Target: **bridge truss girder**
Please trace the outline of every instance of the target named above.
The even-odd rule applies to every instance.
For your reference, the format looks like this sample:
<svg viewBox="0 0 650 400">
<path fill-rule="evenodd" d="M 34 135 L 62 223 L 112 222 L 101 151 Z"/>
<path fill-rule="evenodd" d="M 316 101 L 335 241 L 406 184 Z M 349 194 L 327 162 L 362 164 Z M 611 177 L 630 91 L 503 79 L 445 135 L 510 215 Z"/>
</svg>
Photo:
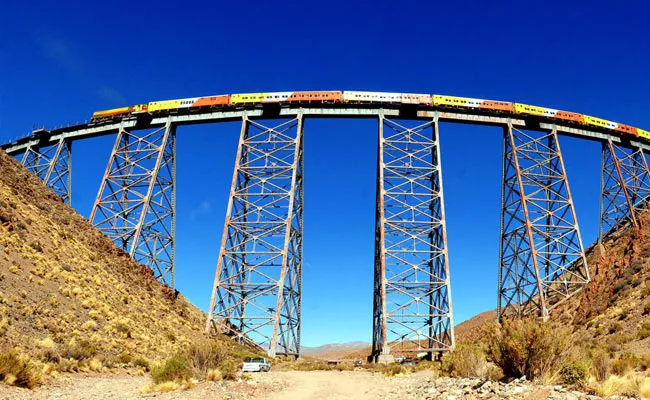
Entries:
<svg viewBox="0 0 650 400">
<path fill-rule="evenodd" d="M 504 150 L 500 258 L 497 317 L 511 316 L 519 317 L 536 315 L 546 318 L 550 310 L 581 289 L 590 279 L 574 207 L 563 162 L 556 131 L 544 132 L 523 131 L 508 125 L 504 130 Z"/>
<path fill-rule="evenodd" d="M 440 352 L 453 350 L 455 344 L 449 274 L 449 267 L 437 116 L 428 121 L 391 121 L 380 114 L 379 121 L 379 136 L 377 200 L 375 247 L 374 311 L 373 316 L 373 357 L 392 353 L 409 352 Z"/>
<path fill-rule="evenodd" d="M 130 131 L 120 128 L 99 190 L 89 219 L 99 230 L 125 251 L 136 261 L 152 269 L 155 277 L 163 283 L 174 289 L 175 267 L 175 126 L 168 122 L 164 127 L 137 131 Z"/>
<path fill-rule="evenodd" d="M 58 142 L 53 145 L 45 146 L 34 145 L 27 148 L 20 160 L 21 164 L 30 172 L 37 176 L 47 187 L 51 189 L 69 205 L 71 202 L 71 168 L 72 156 L 71 141 L 61 138 Z"/>
<path fill-rule="evenodd" d="M 268 351 L 269 356 L 283 355 L 299 357 L 300 353 L 303 209 L 303 116 L 299 115 L 271 126 L 243 117 L 235 167 L 206 326 L 207 331 L 225 329 L 240 341 L 252 341 Z"/>
<path fill-rule="evenodd" d="M 602 162 L 599 243 L 602 243 L 603 236 L 614 227 L 629 222 L 634 227 L 639 227 L 638 216 L 639 211 L 646 208 L 650 192 L 650 173 L 644 152 L 641 148 L 632 146 L 624 147 L 615 144 L 610 140 L 602 142 Z"/>
</svg>

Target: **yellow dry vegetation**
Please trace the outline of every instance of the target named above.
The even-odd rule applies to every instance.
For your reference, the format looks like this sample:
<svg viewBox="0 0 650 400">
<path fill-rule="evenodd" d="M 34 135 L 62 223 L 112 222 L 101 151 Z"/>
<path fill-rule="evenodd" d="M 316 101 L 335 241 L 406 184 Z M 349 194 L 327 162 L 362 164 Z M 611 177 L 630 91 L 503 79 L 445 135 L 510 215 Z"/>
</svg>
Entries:
<svg viewBox="0 0 650 400">
<path fill-rule="evenodd" d="M 155 279 L 151 270 L 132 261 L 130 257 L 62 201 L 4 152 L 0 151 L 0 269 L 0 356 L 10 349 L 17 352 L 19 360 L 30 359 L 30 373 L 53 370 L 64 371 L 100 371 L 126 367 L 144 369 L 149 362 L 161 362 L 195 342 L 205 339 L 204 329 L 205 315 L 182 296 L 171 291 Z M 226 350 L 239 348 L 232 341 L 218 338 Z"/>
</svg>

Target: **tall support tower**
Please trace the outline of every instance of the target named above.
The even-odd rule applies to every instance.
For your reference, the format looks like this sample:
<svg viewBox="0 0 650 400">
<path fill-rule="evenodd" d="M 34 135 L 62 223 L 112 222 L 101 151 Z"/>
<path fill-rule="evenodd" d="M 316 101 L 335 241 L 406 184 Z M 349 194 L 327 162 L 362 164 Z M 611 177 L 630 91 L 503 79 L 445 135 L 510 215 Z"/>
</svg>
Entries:
<svg viewBox="0 0 650 400">
<path fill-rule="evenodd" d="M 303 117 L 300 113 L 296 118 L 280 121 L 272 127 L 243 117 L 240 138 L 224 229 L 218 259 L 206 330 L 224 330 L 241 341 L 252 341 L 268 351 L 269 356 L 283 355 L 299 357 L 300 350 L 303 207 Z"/>
<path fill-rule="evenodd" d="M 120 127 L 90 218 L 91 222 L 101 231 L 138 262 L 152 269 L 157 279 L 173 288 L 175 267 L 174 259 L 175 239 L 175 126 L 168 122 L 164 127 L 131 132 Z"/>
<path fill-rule="evenodd" d="M 581 289 L 590 280 L 576 216 L 556 132 L 535 132 L 519 130 L 509 125 L 504 129 L 504 148 L 501 237 L 498 303 L 498 317 L 536 315 L 546 318 L 552 308 Z"/>
<path fill-rule="evenodd" d="M 615 226 L 629 222 L 634 228 L 638 226 L 637 212 L 641 209 L 646 208 L 650 191 L 650 174 L 644 153 L 641 148 L 633 147 L 626 148 L 613 144 L 611 140 L 606 140 L 602 145 L 601 205 L 600 212 L 599 243 L 601 243 L 604 235 Z"/>
<path fill-rule="evenodd" d="M 444 203 L 438 132 L 438 116 L 430 121 L 391 121 L 380 114 L 379 121 L 379 136 L 377 202 L 375 246 L 374 312 L 373 319 L 373 356 L 377 360 L 392 353 L 415 352 L 440 352 L 453 350 L 455 343 L 453 327 Z"/>
<path fill-rule="evenodd" d="M 71 141 L 61 138 L 57 144 L 49 146 L 41 146 L 37 145 L 31 146 L 22 154 L 21 163 L 30 172 L 39 177 L 47 187 L 51 189 L 69 205 L 71 202 L 71 164 L 72 160 Z"/>
</svg>

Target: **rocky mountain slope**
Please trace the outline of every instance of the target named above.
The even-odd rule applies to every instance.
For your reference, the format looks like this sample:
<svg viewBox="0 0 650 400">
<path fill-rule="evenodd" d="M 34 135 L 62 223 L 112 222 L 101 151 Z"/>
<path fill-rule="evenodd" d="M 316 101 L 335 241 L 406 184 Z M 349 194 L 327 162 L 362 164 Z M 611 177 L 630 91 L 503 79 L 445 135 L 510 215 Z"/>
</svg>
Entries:
<svg viewBox="0 0 650 400">
<path fill-rule="evenodd" d="M 142 364 L 167 357 L 178 348 L 203 338 L 204 314 L 184 298 L 155 280 L 151 270 L 132 261 L 128 255 L 118 248 L 38 180 L 4 152 L 0 151 L 0 354 L 14 351 L 45 363 L 66 364 L 63 370 L 90 368 L 96 370 L 121 364 Z"/>
<path fill-rule="evenodd" d="M 650 354 L 650 211 L 640 215 L 640 228 L 625 227 L 607 236 L 602 245 L 594 244 L 587 249 L 587 258 L 591 281 L 580 293 L 566 301 L 551 312 L 551 320 L 556 320 L 567 326 L 571 326 L 579 340 L 587 342 L 593 348 L 605 346 L 612 353 L 630 352 L 639 355 Z M 496 318 L 496 309 L 478 315 L 457 326 L 456 335 L 459 343 L 474 341 L 480 337 L 485 327 Z"/>
</svg>

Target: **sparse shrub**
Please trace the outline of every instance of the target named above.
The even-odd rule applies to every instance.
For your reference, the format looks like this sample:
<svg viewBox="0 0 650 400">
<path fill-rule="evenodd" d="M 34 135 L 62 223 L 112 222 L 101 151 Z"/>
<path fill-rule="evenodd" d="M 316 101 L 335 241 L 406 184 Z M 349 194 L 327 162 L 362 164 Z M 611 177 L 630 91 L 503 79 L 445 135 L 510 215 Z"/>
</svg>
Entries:
<svg viewBox="0 0 650 400">
<path fill-rule="evenodd" d="M 131 362 L 132 358 L 131 354 L 130 354 L 127 352 L 123 352 L 119 354 L 118 359 L 120 363 L 124 364 L 128 364 Z"/>
<path fill-rule="evenodd" d="M 571 334 L 565 329 L 531 319 L 522 319 L 520 320 L 505 320 L 502 325 L 493 324 L 488 327 L 486 338 L 488 357 L 502 369 L 506 377 L 519 377 L 526 375 L 529 379 L 543 381 L 555 375 L 561 368 L 571 351 Z"/>
<path fill-rule="evenodd" d="M 587 376 L 588 368 L 584 363 L 577 361 L 573 361 L 564 364 L 560 371 L 560 375 L 563 383 L 567 385 L 576 386 L 580 386 L 585 383 Z"/>
<path fill-rule="evenodd" d="M 643 322 L 642 322 L 638 330 L 637 335 L 640 340 L 642 340 L 648 337 L 650 337 L 650 321 L 645 321 Z"/>
<path fill-rule="evenodd" d="M 649 315 L 650 313 L 650 302 L 648 302 L 644 305 L 642 315 Z"/>
<path fill-rule="evenodd" d="M 225 361 L 226 355 L 224 350 L 218 341 L 209 339 L 192 343 L 186 352 L 193 368 L 193 376 L 201 378 L 205 378 L 211 369 L 222 368 Z"/>
<path fill-rule="evenodd" d="M 504 375 L 503 371 L 499 366 L 495 364 L 489 363 L 487 367 L 487 371 L 485 377 L 485 379 L 492 381 L 498 381 L 502 379 L 503 379 Z"/>
<path fill-rule="evenodd" d="M 620 323 L 618 322 L 611 324 L 608 329 L 609 334 L 613 334 L 621 330 L 622 327 Z"/>
<path fill-rule="evenodd" d="M 222 381 L 223 377 L 221 370 L 217 369 L 212 369 L 208 371 L 207 378 L 209 381 L 213 381 L 217 382 Z M 243 377 L 245 375 L 242 375 L 242 379 Z"/>
<path fill-rule="evenodd" d="M 93 330 L 91 331 L 97 330 L 98 326 L 98 324 L 93 320 L 89 320 L 82 325 L 82 329 L 87 330 Z"/>
<path fill-rule="evenodd" d="M 593 354 L 592 365 L 592 369 L 594 377 L 600 382 L 604 381 L 609 377 L 610 367 L 609 355 L 603 350 L 598 350 Z"/>
<path fill-rule="evenodd" d="M 9 385 L 22 387 L 33 388 L 41 383 L 42 378 L 40 370 L 28 358 L 22 357 L 14 351 L 0 354 L 0 380 Z"/>
<path fill-rule="evenodd" d="M 230 360 L 226 360 L 221 364 L 220 368 L 222 373 L 223 379 L 230 380 L 234 380 L 238 377 L 237 376 L 238 369 L 234 361 Z"/>
<path fill-rule="evenodd" d="M 165 382 L 174 381 L 179 382 L 189 380 L 192 374 L 190 363 L 186 357 L 182 353 L 178 353 L 168 358 L 163 364 L 155 365 L 151 368 L 151 377 L 155 385 Z"/>
<path fill-rule="evenodd" d="M 117 332 L 122 333 L 128 338 L 131 338 L 131 328 L 127 323 L 120 321 L 114 325 L 114 326 Z"/>
<path fill-rule="evenodd" d="M 617 360 L 612 364 L 612 372 L 617 375 L 621 376 L 625 374 L 629 371 L 633 369 L 638 365 L 639 361 L 638 357 L 634 353 L 626 352 L 621 354 Z"/>
<path fill-rule="evenodd" d="M 142 357 L 136 357 L 133 361 L 133 365 L 136 367 L 141 367 L 148 371 L 150 370 L 149 361 Z"/>
<path fill-rule="evenodd" d="M 77 342 L 73 340 L 71 343 L 61 349 L 61 356 L 68 359 L 72 359 L 80 361 L 89 359 L 93 357 L 97 354 L 97 350 L 93 344 L 86 340 L 81 340 Z"/>
<path fill-rule="evenodd" d="M 394 376 L 400 374 L 406 373 L 407 369 L 400 364 L 390 364 L 389 366 L 385 368 L 382 372 L 385 376 Z"/>
<path fill-rule="evenodd" d="M 487 363 L 485 355 L 483 351 L 480 347 L 472 345 L 459 345 L 453 352 L 445 354 L 442 359 L 442 368 L 453 377 L 484 377 L 487 371 Z"/>
<path fill-rule="evenodd" d="M 628 283 L 626 281 L 622 280 L 619 280 L 614 286 L 612 290 L 613 295 L 617 295 L 620 292 L 624 290 L 628 287 Z"/>
<path fill-rule="evenodd" d="M 40 242 L 36 240 L 33 241 L 29 243 L 29 247 L 30 247 L 36 251 L 41 252 L 43 252 L 43 250 L 42 246 Z"/>
</svg>

